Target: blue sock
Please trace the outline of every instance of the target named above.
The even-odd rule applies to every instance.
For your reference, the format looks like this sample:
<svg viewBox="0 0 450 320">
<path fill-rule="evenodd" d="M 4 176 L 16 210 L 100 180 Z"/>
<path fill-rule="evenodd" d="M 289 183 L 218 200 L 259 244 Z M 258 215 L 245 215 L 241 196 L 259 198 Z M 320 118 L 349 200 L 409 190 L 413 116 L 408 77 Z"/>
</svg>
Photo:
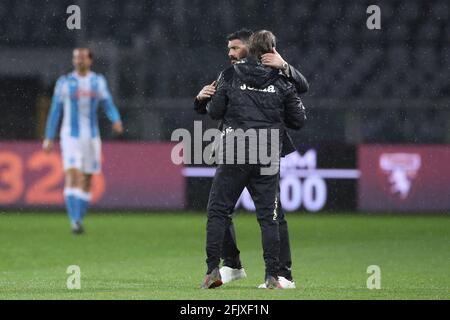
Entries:
<svg viewBox="0 0 450 320">
<path fill-rule="evenodd" d="M 80 220 L 82 220 L 85 216 L 87 212 L 89 205 L 91 197 L 91 194 L 87 192 L 85 192 L 81 190 L 77 190 L 76 195 L 76 199 L 79 210 Z"/>
<path fill-rule="evenodd" d="M 64 192 L 64 196 L 65 200 L 66 208 L 69 218 L 70 219 L 72 223 L 78 222 L 79 220 L 78 209 L 79 207 L 77 199 L 74 193 L 75 190 L 70 188 L 66 188 Z"/>
<path fill-rule="evenodd" d="M 80 207 L 81 220 L 82 219 L 86 216 L 84 215 L 86 215 L 89 204 L 89 202 L 90 201 L 79 198 L 78 199 L 78 203 Z"/>
</svg>

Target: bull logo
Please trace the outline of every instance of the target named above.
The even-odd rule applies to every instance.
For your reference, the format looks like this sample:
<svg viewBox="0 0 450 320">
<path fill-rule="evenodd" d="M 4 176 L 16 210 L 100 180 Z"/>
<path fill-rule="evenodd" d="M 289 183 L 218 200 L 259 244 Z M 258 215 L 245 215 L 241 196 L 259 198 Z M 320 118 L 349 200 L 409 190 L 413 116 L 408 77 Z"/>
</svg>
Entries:
<svg viewBox="0 0 450 320">
<path fill-rule="evenodd" d="M 403 200 L 407 198 L 411 190 L 412 183 L 418 172 L 421 166 L 421 158 L 420 154 L 402 153 L 385 153 L 380 156 L 379 164 L 381 169 L 387 174 L 391 186 L 390 190 L 392 194 L 399 196 Z"/>
</svg>

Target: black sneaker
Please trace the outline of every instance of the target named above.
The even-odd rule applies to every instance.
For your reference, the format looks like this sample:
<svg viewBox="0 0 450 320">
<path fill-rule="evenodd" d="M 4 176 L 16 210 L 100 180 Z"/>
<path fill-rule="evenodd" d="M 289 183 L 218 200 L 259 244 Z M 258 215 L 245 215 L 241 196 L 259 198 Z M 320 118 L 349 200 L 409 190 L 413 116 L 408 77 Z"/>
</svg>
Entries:
<svg viewBox="0 0 450 320">
<path fill-rule="evenodd" d="M 272 276 L 268 276 L 266 279 L 265 283 L 265 287 L 268 289 L 282 289 L 282 287 L 277 279 L 278 278 L 276 278 Z"/>
<path fill-rule="evenodd" d="M 218 287 L 222 285 L 223 283 L 221 279 L 221 276 L 218 268 L 214 268 L 212 272 L 206 275 L 204 280 L 200 288 L 203 289 L 213 289 Z"/>
<path fill-rule="evenodd" d="M 77 222 L 72 224 L 72 228 L 71 229 L 73 234 L 79 235 L 84 233 L 85 231 L 81 222 Z"/>
</svg>

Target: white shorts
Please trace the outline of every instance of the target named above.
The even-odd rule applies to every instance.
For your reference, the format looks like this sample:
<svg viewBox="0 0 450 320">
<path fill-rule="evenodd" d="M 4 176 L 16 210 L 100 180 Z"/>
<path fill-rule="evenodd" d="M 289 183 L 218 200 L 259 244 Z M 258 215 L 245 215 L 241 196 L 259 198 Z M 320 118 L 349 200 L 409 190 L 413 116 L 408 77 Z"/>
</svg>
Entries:
<svg viewBox="0 0 450 320">
<path fill-rule="evenodd" d="M 86 174 L 93 174 L 101 172 L 101 142 L 100 138 L 81 139 L 66 136 L 61 138 L 61 146 L 64 170 L 73 169 L 77 169 Z"/>
</svg>

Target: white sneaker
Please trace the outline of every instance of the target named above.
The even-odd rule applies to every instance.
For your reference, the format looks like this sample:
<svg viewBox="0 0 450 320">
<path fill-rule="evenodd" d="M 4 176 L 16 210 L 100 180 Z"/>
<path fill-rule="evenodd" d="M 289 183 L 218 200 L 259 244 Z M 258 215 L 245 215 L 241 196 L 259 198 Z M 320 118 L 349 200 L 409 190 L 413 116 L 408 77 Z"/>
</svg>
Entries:
<svg viewBox="0 0 450 320">
<path fill-rule="evenodd" d="M 296 287 L 295 282 L 289 280 L 284 277 L 279 276 L 278 279 L 278 280 L 280 284 L 283 289 L 295 289 Z"/>
<path fill-rule="evenodd" d="M 295 282 L 289 280 L 284 277 L 279 276 L 278 279 L 279 282 L 283 290 L 284 289 L 295 289 L 296 287 Z M 264 283 L 260 285 L 257 287 L 260 289 L 266 289 L 266 284 Z"/>
<path fill-rule="evenodd" d="M 219 269 L 222 281 L 224 284 L 227 283 L 237 280 L 246 278 L 247 276 L 245 271 L 244 268 L 239 269 L 235 269 L 225 266 L 224 266 Z"/>
</svg>

